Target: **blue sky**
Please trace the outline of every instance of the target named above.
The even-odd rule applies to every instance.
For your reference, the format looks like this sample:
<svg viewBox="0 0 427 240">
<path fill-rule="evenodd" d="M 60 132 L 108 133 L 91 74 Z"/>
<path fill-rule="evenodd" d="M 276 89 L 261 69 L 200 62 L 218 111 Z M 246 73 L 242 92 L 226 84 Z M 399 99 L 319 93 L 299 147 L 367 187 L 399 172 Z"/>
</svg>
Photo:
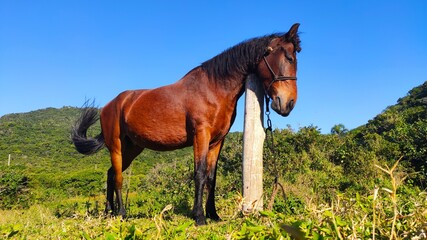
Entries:
<svg viewBox="0 0 427 240">
<path fill-rule="evenodd" d="M 289 117 L 284 118 L 272 112 L 273 128 L 286 128 L 289 123 L 295 129 L 313 124 L 327 134 L 333 125 L 340 123 L 351 129 L 364 124 L 407 93 L 411 89 L 427 80 L 427 1 L 200 1 L 0 1 L 0 116 L 10 113 L 26 112 L 48 107 L 81 106 L 86 98 L 95 98 L 98 105 L 103 106 L 120 92 L 128 89 L 153 88 L 172 83 L 178 80 L 193 68 L 243 40 L 275 32 L 287 31 L 293 23 L 299 22 L 303 50 L 298 56 L 298 85 L 299 97 L 295 108 Z M 238 116 L 231 131 L 243 131 L 243 97 L 239 103 Z"/>
</svg>

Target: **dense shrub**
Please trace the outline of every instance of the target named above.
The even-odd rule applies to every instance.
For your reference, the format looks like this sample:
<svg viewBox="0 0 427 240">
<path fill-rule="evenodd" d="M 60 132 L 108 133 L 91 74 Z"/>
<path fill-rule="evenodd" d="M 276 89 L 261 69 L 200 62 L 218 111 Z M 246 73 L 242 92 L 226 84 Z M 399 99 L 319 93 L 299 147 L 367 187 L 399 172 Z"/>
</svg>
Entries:
<svg viewBox="0 0 427 240">
<path fill-rule="evenodd" d="M 9 209 L 19 207 L 27 208 L 31 203 L 31 195 L 29 183 L 30 179 L 25 173 L 24 169 L 21 167 L 12 167 L 2 166 L 0 169 L 0 209 Z"/>
</svg>

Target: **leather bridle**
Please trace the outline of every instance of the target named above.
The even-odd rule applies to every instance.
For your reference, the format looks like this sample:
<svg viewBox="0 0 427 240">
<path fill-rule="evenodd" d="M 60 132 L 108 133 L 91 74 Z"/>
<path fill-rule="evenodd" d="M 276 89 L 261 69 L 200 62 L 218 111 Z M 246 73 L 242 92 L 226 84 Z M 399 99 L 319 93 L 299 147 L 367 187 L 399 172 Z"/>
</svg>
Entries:
<svg viewBox="0 0 427 240">
<path fill-rule="evenodd" d="M 272 80 L 268 86 L 266 90 L 266 93 L 268 93 L 270 88 L 274 82 L 279 81 L 283 81 L 292 80 L 296 81 L 297 79 L 297 77 L 295 76 L 279 76 L 275 74 L 275 73 L 269 64 L 265 56 L 263 56 L 264 61 L 269 70 L 272 75 Z"/>
<path fill-rule="evenodd" d="M 266 56 L 263 56 L 264 61 L 270 72 L 272 76 L 272 80 L 265 91 L 265 95 L 266 111 L 267 118 L 268 118 L 267 122 L 268 128 L 266 128 L 271 130 L 271 121 L 269 116 L 270 112 L 269 107 L 269 102 L 271 97 L 268 94 L 270 88 L 274 82 L 281 81 L 293 80 L 296 81 L 298 77 L 294 76 L 279 76 L 275 74 L 275 73 L 269 64 L 266 58 Z"/>
</svg>

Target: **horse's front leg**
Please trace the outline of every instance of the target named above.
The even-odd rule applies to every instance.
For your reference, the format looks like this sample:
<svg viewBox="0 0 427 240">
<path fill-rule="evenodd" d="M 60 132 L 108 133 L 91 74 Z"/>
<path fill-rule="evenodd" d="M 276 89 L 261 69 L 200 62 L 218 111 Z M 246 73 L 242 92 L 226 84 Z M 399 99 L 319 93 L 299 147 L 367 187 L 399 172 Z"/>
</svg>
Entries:
<svg viewBox="0 0 427 240">
<path fill-rule="evenodd" d="M 223 145 L 223 140 L 212 146 L 209 150 L 207 161 L 207 183 L 208 195 L 206 205 L 206 217 L 216 221 L 217 221 L 221 220 L 216 211 L 215 200 L 215 193 L 216 179 L 217 165 L 218 157 L 221 149 Z"/>
<path fill-rule="evenodd" d="M 207 177 L 207 159 L 210 137 L 207 131 L 197 131 L 194 140 L 194 169 L 195 191 L 195 196 L 193 209 L 192 214 L 196 222 L 196 225 L 206 225 L 206 217 L 205 217 L 202 204 L 204 187 L 206 183 Z"/>
</svg>

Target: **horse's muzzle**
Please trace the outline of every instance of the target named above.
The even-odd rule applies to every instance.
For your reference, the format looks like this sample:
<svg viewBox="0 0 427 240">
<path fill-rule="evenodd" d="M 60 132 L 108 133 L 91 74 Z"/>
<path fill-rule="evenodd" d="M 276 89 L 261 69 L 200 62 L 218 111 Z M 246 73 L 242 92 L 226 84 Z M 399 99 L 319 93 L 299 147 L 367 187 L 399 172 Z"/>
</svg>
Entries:
<svg viewBox="0 0 427 240">
<path fill-rule="evenodd" d="M 288 101 L 284 101 L 278 96 L 276 96 L 273 100 L 271 104 L 271 108 L 275 111 L 280 115 L 285 117 L 288 116 L 293 109 L 295 105 L 295 100 L 293 99 L 289 99 Z"/>
</svg>

